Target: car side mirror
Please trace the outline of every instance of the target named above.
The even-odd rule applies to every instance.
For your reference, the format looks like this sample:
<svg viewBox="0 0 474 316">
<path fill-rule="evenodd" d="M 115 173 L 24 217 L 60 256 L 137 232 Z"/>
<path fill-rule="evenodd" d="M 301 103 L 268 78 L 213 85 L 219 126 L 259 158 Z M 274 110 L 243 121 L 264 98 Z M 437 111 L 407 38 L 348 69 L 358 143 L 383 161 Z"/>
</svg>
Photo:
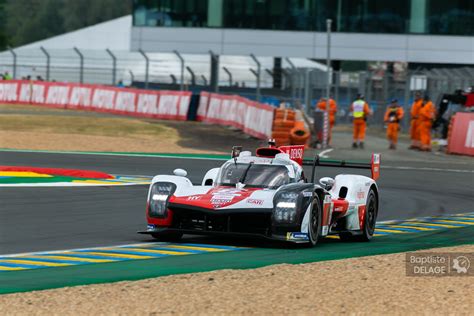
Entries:
<svg viewBox="0 0 474 316">
<path fill-rule="evenodd" d="M 319 181 L 322 186 L 327 190 L 330 190 L 333 186 L 335 182 L 335 180 L 333 178 L 329 177 L 324 177 L 319 180 Z"/>
<path fill-rule="evenodd" d="M 179 169 L 175 169 L 173 172 L 174 175 L 182 177 L 186 177 L 187 175 L 187 171 L 183 169 L 177 168 Z"/>
</svg>

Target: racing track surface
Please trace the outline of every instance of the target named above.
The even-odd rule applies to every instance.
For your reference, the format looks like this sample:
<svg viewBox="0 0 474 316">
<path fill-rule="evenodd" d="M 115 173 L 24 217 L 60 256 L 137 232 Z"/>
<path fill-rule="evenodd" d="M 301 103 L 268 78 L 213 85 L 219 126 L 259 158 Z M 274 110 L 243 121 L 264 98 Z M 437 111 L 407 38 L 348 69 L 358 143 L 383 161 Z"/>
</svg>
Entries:
<svg viewBox="0 0 474 316">
<path fill-rule="evenodd" d="M 145 227 L 144 211 L 147 186 L 127 186 L 123 187 L 23 188 L 0 188 L 0 254 L 124 244 L 148 241 L 149 237 L 135 233 Z M 414 217 L 455 213 L 472 212 L 474 203 L 473 192 L 474 174 L 471 169 L 463 172 L 423 170 L 419 169 L 407 170 L 382 167 L 382 175 L 378 182 L 381 196 L 379 220 L 392 219 L 402 219 Z M 153 175 L 161 173 L 171 173 L 174 168 L 180 167 L 187 170 L 189 178 L 196 184 L 200 181 L 206 170 L 220 165 L 223 161 L 165 158 L 39 153 L 0 152 L 0 165 L 32 166 L 89 169 L 125 175 Z M 334 168 L 320 168 L 317 179 L 323 176 L 333 176 L 338 173 L 349 172 Z M 212 242 L 221 241 L 208 238 L 189 236 L 188 241 Z M 368 174 L 362 170 L 350 170 L 351 173 Z M 225 240 L 236 245 L 240 242 L 233 240 Z M 311 174 L 309 168 L 305 172 Z M 402 167 L 411 167 L 406 164 Z"/>
</svg>

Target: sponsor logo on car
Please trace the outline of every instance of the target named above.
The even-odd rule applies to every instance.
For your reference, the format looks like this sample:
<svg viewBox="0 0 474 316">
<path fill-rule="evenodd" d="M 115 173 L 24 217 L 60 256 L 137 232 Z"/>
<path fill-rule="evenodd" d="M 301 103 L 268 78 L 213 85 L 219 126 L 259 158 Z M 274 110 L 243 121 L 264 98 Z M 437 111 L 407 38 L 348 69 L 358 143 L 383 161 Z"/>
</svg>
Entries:
<svg viewBox="0 0 474 316">
<path fill-rule="evenodd" d="M 264 201 L 265 200 L 257 199 L 248 199 L 247 202 L 248 203 L 250 204 L 263 205 Z"/>
<path fill-rule="evenodd" d="M 308 234 L 307 233 L 297 232 L 288 232 L 286 238 L 288 240 L 306 241 L 309 240 Z"/>
<path fill-rule="evenodd" d="M 201 196 L 188 196 L 187 199 L 189 201 L 193 201 L 200 200 Z"/>
<path fill-rule="evenodd" d="M 241 190 L 235 189 L 222 189 L 212 193 L 212 197 L 210 202 L 215 206 L 218 206 L 224 204 L 231 203 L 235 196 L 236 197 L 241 196 L 240 191 Z"/>
<path fill-rule="evenodd" d="M 365 192 L 364 191 L 361 191 L 357 192 L 357 198 L 360 199 L 364 199 L 365 195 Z"/>
<path fill-rule="evenodd" d="M 303 192 L 303 196 L 306 197 L 312 197 L 313 193 L 308 191 L 304 191 L 306 192 Z"/>
<path fill-rule="evenodd" d="M 151 231 L 155 230 L 155 227 L 157 227 L 153 224 L 148 224 L 147 227 L 147 231 Z"/>
</svg>

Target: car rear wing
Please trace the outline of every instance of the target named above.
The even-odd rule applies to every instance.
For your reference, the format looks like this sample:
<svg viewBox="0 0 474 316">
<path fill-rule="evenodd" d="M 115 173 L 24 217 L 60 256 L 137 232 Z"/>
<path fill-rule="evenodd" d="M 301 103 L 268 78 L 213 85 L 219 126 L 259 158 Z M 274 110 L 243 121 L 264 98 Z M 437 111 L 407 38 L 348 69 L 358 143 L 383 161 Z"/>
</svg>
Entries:
<svg viewBox="0 0 474 316">
<path fill-rule="evenodd" d="M 371 178 L 376 181 L 380 175 L 380 154 L 374 153 L 372 156 L 370 163 L 354 162 L 342 160 L 322 159 L 317 154 L 313 160 L 305 159 L 303 161 L 303 165 L 312 166 L 311 182 L 314 183 L 316 166 L 329 167 L 351 168 L 356 169 L 371 169 Z"/>
</svg>

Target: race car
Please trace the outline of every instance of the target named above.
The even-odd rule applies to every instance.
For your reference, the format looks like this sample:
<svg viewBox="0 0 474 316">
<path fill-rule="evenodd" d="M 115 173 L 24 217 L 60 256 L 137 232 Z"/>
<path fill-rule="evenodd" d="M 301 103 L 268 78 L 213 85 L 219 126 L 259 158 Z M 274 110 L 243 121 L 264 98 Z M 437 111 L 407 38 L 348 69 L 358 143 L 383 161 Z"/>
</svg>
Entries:
<svg viewBox="0 0 474 316">
<path fill-rule="evenodd" d="M 174 169 L 174 175 L 158 175 L 153 178 L 148 194 L 146 211 L 147 229 L 138 233 L 148 234 L 161 241 L 179 240 L 185 234 L 248 235 L 315 246 L 320 238 L 337 233 L 343 240 L 369 241 L 374 233 L 379 203 L 379 191 L 376 183 L 380 170 L 380 154 L 373 154 L 371 163 L 354 163 L 343 161 L 324 161 L 317 156 L 312 160 L 303 160 L 304 146 L 287 146 L 277 147 L 271 141 L 269 147 L 257 148 L 255 156 L 239 147 L 233 147 L 232 157 L 219 168 L 209 169 L 199 185 L 195 185 L 186 177 L 187 173 L 184 169 Z M 319 184 L 313 183 L 317 166 L 371 169 L 372 178 L 360 175 L 341 174 L 334 178 L 324 177 L 319 180 Z M 312 165 L 312 177 L 308 180 L 304 173 L 303 165 Z"/>
</svg>

